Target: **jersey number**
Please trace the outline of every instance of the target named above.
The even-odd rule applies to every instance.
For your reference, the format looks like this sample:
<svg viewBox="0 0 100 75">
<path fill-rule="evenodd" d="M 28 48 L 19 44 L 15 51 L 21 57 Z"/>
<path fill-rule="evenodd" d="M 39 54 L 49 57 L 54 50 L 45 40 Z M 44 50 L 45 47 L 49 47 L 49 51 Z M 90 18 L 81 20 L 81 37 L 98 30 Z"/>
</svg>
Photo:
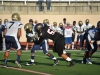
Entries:
<svg viewBox="0 0 100 75">
<path fill-rule="evenodd" d="M 56 34 L 55 33 L 53 30 L 49 29 L 48 28 L 47 33 L 48 33 L 52 35 Z"/>
<path fill-rule="evenodd" d="M 15 22 L 9 22 L 12 24 L 9 26 L 9 30 L 11 27 L 14 23 Z"/>
</svg>

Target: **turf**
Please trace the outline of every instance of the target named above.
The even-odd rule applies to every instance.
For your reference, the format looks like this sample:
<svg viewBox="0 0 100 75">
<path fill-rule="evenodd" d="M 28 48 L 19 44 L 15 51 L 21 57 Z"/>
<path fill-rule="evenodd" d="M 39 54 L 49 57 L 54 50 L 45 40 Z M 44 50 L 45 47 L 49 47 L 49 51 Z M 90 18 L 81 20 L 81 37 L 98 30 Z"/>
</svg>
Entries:
<svg viewBox="0 0 100 75">
<path fill-rule="evenodd" d="M 39 51 L 38 50 L 35 54 L 35 63 L 36 65 L 29 66 L 25 66 L 25 65 L 30 59 L 30 51 L 23 51 L 21 58 L 21 61 L 22 69 L 30 70 L 35 71 L 47 73 L 55 75 L 99 75 L 100 69 L 100 52 L 99 50 L 93 55 L 91 61 L 92 59 L 93 64 L 92 65 L 82 64 L 81 63 L 82 57 L 83 59 L 84 51 L 77 51 L 79 50 L 75 51 L 74 50 L 72 51 L 66 51 L 70 53 L 71 53 L 71 58 L 77 63 L 72 67 L 66 67 L 70 64 L 63 59 L 59 57 L 58 57 L 57 53 L 53 53 L 51 50 L 50 53 L 51 53 L 56 57 L 59 59 L 59 64 L 55 66 L 53 66 L 54 61 L 50 59 L 50 58 L 43 54 L 43 52 Z M 33 75 L 31 74 L 36 75 L 40 75 L 40 74 L 24 72 L 22 71 L 14 70 L 7 68 L 1 68 L 0 66 L 0 75 Z M 10 52 L 9 61 L 8 60 L 8 65 L 13 67 L 17 67 L 18 66 L 14 63 L 16 59 L 16 51 L 12 51 L 14 52 Z M 2 66 L 4 62 L 3 57 L 4 59 L 3 55 L 4 57 L 4 52 L 0 52 L 0 63 Z"/>
</svg>

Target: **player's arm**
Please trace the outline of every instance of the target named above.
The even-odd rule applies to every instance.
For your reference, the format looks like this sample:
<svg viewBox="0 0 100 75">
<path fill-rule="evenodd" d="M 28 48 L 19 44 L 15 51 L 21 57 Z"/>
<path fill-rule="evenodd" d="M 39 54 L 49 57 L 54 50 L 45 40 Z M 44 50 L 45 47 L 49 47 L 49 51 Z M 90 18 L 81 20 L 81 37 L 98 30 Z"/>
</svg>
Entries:
<svg viewBox="0 0 100 75">
<path fill-rule="evenodd" d="M 6 27 L 7 23 L 6 22 L 5 27 L 3 33 L 3 37 L 4 37 L 7 31 L 7 25 Z"/>
<path fill-rule="evenodd" d="M 3 37 L 4 37 L 7 31 L 6 27 L 3 32 Z"/>
<path fill-rule="evenodd" d="M 19 40 L 22 34 L 21 33 L 21 28 L 18 29 L 18 33 L 17 36 Z"/>
<path fill-rule="evenodd" d="M 93 44 L 94 41 L 92 40 L 89 34 L 88 35 L 88 42 L 89 40 L 90 44 Z"/>
<path fill-rule="evenodd" d="M 18 31 L 17 36 L 19 40 L 22 34 L 22 29 L 21 31 L 22 25 L 20 22 L 18 29 Z"/>
</svg>

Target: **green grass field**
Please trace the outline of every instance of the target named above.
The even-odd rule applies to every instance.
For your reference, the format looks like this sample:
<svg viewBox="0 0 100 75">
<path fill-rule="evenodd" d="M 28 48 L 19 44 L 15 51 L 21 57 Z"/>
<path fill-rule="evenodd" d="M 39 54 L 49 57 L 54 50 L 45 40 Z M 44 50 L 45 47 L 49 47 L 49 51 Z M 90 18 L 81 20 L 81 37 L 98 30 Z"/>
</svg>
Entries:
<svg viewBox="0 0 100 75">
<path fill-rule="evenodd" d="M 8 68 L 4 68 L 0 67 L 0 75 L 50 75 L 48 74 L 57 75 L 99 75 L 100 69 L 100 51 L 98 50 L 92 57 L 91 59 L 93 63 L 92 65 L 82 64 L 81 63 L 82 57 L 83 59 L 84 51 L 66 51 L 70 53 L 71 53 L 72 56 L 70 57 L 77 63 L 72 67 L 66 67 L 70 64 L 61 58 L 59 57 L 58 56 L 57 53 L 53 53 L 51 50 L 50 53 L 51 53 L 55 56 L 58 57 L 59 60 L 59 64 L 55 66 L 52 66 L 54 62 L 54 61 L 50 59 L 50 58 L 43 54 L 43 52 L 39 51 L 38 50 L 35 54 L 35 65 L 29 66 L 25 66 L 25 65 L 30 59 L 30 51 L 23 51 L 21 58 L 21 62 L 22 68 L 20 68 L 24 70 L 25 71 L 20 70 L 22 71 L 18 71 L 21 69 L 16 67 L 18 66 L 14 63 L 16 59 L 16 51 L 10 52 L 9 61 L 8 60 L 8 65 L 12 67 L 14 67 L 17 69 Z M 3 65 L 4 59 L 3 61 L 4 56 L 4 52 L 0 52 L 0 64 Z M 38 73 L 35 73 L 36 72 Z M 46 74 L 43 74 L 44 73 Z"/>
</svg>

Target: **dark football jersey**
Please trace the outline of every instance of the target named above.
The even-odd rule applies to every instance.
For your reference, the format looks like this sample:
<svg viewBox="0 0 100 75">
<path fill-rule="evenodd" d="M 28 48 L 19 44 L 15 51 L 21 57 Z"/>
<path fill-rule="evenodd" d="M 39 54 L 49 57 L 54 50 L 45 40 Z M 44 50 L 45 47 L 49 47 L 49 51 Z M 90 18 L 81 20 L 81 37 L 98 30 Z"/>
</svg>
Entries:
<svg viewBox="0 0 100 75">
<path fill-rule="evenodd" d="M 44 26 L 41 32 L 39 33 L 38 34 L 39 38 L 40 37 L 39 41 L 41 41 L 45 39 L 50 39 L 54 41 L 56 41 L 61 34 L 58 33 L 52 30 L 49 26 L 45 25 Z"/>
</svg>

